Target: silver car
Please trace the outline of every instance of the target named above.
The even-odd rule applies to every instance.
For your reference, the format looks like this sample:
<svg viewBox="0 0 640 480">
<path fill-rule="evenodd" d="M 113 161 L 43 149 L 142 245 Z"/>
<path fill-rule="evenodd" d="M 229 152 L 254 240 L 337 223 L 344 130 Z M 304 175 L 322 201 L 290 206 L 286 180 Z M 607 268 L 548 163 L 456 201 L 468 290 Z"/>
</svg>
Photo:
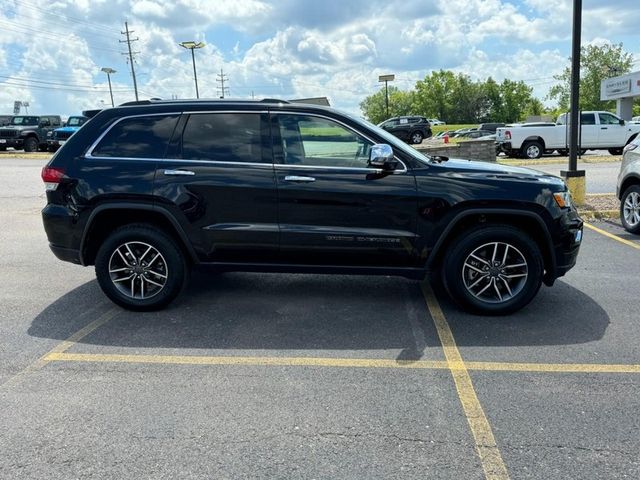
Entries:
<svg viewBox="0 0 640 480">
<path fill-rule="evenodd" d="M 617 184 L 617 196 L 620 200 L 620 215 L 623 226 L 628 231 L 635 234 L 640 234 L 640 135 L 627 145 L 623 151 L 623 158 Z"/>
</svg>

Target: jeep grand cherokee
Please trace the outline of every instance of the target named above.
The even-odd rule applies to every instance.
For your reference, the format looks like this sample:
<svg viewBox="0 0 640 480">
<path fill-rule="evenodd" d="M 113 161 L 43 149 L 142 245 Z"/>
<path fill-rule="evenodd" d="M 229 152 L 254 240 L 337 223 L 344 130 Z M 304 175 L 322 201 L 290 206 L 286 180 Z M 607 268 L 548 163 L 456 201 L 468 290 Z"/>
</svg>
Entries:
<svg viewBox="0 0 640 480">
<path fill-rule="evenodd" d="M 48 202 L 42 213 L 51 249 L 59 259 L 83 265 L 94 265 L 100 287 L 113 302 L 132 310 L 149 310 L 164 307 L 178 295 L 192 266 L 203 264 L 225 271 L 249 271 L 390 274 L 422 279 L 428 271 L 441 272 L 447 291 L 462 306 L 477 313 L 502 314 L 517 310 L 533 300 L 542 282 L 549 285 L 575 265 L 582 235 L 582 224 L 562 179 L 527 169 L 422 155 L 387 132 L 357 118 L 328 108 L 277 101 L 215 101 L 139 101 L 99 112 L 65 143 L 42 171 Z"/>
</svg>

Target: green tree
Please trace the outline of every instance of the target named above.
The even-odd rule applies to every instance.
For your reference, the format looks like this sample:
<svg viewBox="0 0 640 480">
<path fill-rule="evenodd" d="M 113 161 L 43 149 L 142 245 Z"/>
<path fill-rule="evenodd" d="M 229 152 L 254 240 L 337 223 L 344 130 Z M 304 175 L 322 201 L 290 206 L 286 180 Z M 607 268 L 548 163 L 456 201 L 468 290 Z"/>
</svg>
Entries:
<svg viewBox="0 0 640 480">
<path fill-rule="evenodd" d="M 623 44 L 588 45 L 581 48 L 580 91 L 579 107 L 584 110 L 611 110 L 615 108 L 615 101 L 600 101 L 600 87 L 602 79 L 629 73 L 633 64 L 633 56 L 623 50 Z M 568 110 L 570 105 L 571 79 L 571 70 L 569 65 L 561 74 L 553 77 L 561 83 L 551 87 L 548 98 L 557 100 L 559 108 L 564 111 Z"/>
<path fill-rule="evenodd" d="M 366 118 L 370 121 L 375 124 L 379 123 L 390 117 L 408 115 L 415 115 L 414 98 L 414 91 L 401 91 L 397 87 L 389 86 L 389 115 L 386 114 L 385 93 L 385 89 L 383 88 L 374 94 L 367 97 L 360 103 L 361 110 Z"/>
<path fill-rule="evenodd" d="M 454 103 L 453 93 L 456 86 L 456 78 L 454 73 L 450 71 L 441 70 L 433 72 L 417 82 L 415 88 L 415 107 L 418 114 L 430 117 L 435 117 L 448 123 L 454 123 L 454 119 L 451 118 L 452 107 Z"/>
<path fill-rule="evenodd" d="M 515 122 L 524 119 L 528 105 L 530 104 L 532 98 L 532 88 L 528 86 L 522 81 L 515 82 L 506 78 L 500 85 L 500 92 L 502 104 L 502 116 L 499 121 L 506 123 Z"/>
</svg>

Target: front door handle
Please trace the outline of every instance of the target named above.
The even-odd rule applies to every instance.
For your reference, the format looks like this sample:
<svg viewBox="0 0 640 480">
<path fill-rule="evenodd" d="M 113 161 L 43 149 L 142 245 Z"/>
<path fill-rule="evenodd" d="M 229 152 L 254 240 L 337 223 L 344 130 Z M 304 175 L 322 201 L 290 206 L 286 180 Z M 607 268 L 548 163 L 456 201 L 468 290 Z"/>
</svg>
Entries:
<svg viewBox="0 0 640 480">
<path fill-rule="evenodd" d="M 174 170 L 164 170 L 164 175 L 183 176 L 191 176 L 195 175 L 195 172 L 187 170 L 180 170 L 176 169 Z"/>
<path fill-rule="evenodd" d="M 291 175 L 293 176 L 285 176 L 284 180 L 288 182 L 295 182 L 308 183 L 315 182 L 316 179 L 314 177 L 302 176 L 295 176 Z"/>
<path fill-rule="evenodd" d="M 609 128 L 607 127 L 601 127 L 601 130 L 605 130 Z"/>
</svg>

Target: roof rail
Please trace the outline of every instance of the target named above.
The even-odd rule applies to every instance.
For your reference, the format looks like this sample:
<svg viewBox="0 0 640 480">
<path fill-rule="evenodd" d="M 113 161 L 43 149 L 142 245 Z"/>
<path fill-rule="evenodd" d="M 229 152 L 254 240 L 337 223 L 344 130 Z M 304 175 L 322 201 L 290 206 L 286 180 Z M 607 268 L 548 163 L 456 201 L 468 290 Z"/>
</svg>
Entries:
<svg viewBox="0 0 640 480">
<path fill-rule="evenodd" d="M 132 101 L 123 103 L 118 106 L 130 106 L 143 105 L 147 105 L 151 104 L 151 101 L 149 100 L 143 100 L 139 101 Z"/>
<path fill-rule="evenodd" d="M 261 100 L 260 99 L 260 103 L 284 103 L 286 104 L 291 103 L 285 100 L 272 98 L 265 98 Z"/>
<path fill-rule="evenodd" d="M 93 117 L 102 111 L 101 109 L 95 109 L 91 110 L 86 110 L 82 111 L 83 116 L 88 117 L 86 118 L 91 118 Z"/>
</svg>

